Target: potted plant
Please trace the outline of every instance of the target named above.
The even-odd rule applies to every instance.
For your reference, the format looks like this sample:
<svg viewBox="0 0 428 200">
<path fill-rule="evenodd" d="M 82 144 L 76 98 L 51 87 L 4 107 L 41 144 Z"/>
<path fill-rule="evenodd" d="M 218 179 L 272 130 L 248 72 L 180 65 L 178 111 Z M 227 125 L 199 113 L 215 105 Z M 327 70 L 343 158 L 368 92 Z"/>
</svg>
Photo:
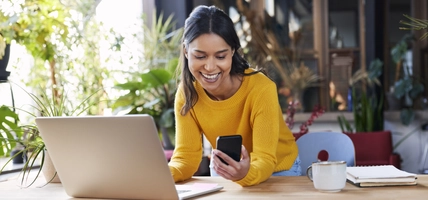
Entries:
<svg viewBox="0 0 428 200">
<path fill-rule="evenodd" d="M 237 18 L 234 23 L 240 28 L 238 32 L 244 41 L 243 50 L 249 62 L 258 68 L 265 69 L 271 79 L 277 84 L 279 101 L 283 112 L 285 112 L 290 101 L 297 102 L 295 109 L 300 112 L 311 112 L 311 108 L 318 103 L 308 100 L 312 98 L 306 96 L 311 94 L 307 93 L 308 89 L 319 86 L 324 77 L 322 77 L 313 69 L 317 68 L 311 65 L 313 55 L 306 50 L 307 43 L 305 36 L 305 32 L 313 30 L 306 30 L 307 27 L 305 22 L 299 21 L 300 27 L 296 30 L 289 30 L 288 25 L 279 22 L 277 18 L 271 16 L 264 11 L 265 7 L 256 1 L 247 2 L 243 1 L 236 1 L 236 3 L 228 3 L 234 6 L 241 17 Z"/>
<path fill-rule="evenodd" d="M 140 74 L 140 80 L 136 81 L 129 81 L 125 83 L 116 85 L 115 88 L 121 90 L 128 91 L 125 95 L 121 96 L 113 103 L 112 108 L 116 113 L 126 109 L 128 114 L 150 114 L 154 119 L 158 128 L 161 132 L 163 145 L 165 149 L 170 150 L 174 149 L 174 145 L 171 141 L 170 136 L 174 131 L 174 103 L 176 88 L 176 81 L 173 77 L 172 71 L 169 71 L 165 69 L 151 69 Z"/>
<path fill-rule="evenodd" d="M 393 60 L 396 65 L 395 83 L 391 88 L 391 93 L 396 100 L 400 100 L 399 104 L 400 114 L 400 119 L 403 125 L 409 125 L 413 121 L 415 117 L 415 113 L 413 109 L 413 105 L 414 101 L 424 90 L 424 86 L 419 81 L 415 79 L 412 73 L 407 65 L 406 54 L 409 48 L 409 44 L 415 39 L 413 34 L 406 34 L 391 50 L 391 56 Z M 401 20 L 400 23 L 405 25 L 409 27 L 400 27 L 400 29 L 407 30 L 413 29 L 418 30 L 426 29 L 428 26 L 428 21 L 414 18 L 407 15 L 403 15 L 410 21 Z M 392 149 L 394 151 L 405 141 L 412 135 L 415 133 L 419 133 L 421 129 L 424 130 L 426 124 L 422 125 L 423 126 L 418 126 L 404 135 L 404 136 L 395 143 Z M 420 39 L 426 39 L 428 35 L 426 32 Z M 400 157 L 395 154 L 397 158 L 397 163 L 400 163 L 401 161 Z"/>
<path fill-rule="evenodd" d="M 102 41 L 108 40 L 112 39 L 115 35 L 113 30 L 104 31 L 101 22 L 95 18 L 96 7 L 101 1 L 85 1 L 79 2 L 52 0 L 34 0 L 16 1 L 8 0 L 0 9 L 0 31 L 2 38 L 0 38 L 0 56 L 4 49 L 10 45 L 22 45 L 31 56 L 33 60 L 28 61 L 31 65 L 29 74 L 18 74 L 17 78 L 25 76 L 25 85 L 36 89 L 41 85 L 51 89 L 56 99 L 60 98 L 58 94 L 57 88 L 75 88 L 79 87 L 79 92 L 72 95 L 79 101 L 104 87 L 105 79 L 111 78 L 109 72 L 105 66 L 104 60 L 100 59 L 100 52 Z M 93 108 L 94 113 L 99 113 L 105 106 L 107 102 L 100 104 Z M 20 68 L 28 66 L 19 66 L 22 62 L 17 62 L 16 71 L 20 73 Z M 92 101 L 99 102 L 101 98 L 93 98 Z"/>
<path fill-rule="evenodd" d="M 378 98 L 374 95 L 366 94 L 374 91 L 374 86 L 380 84 L 378 77 L 381 75 L 382 71 L 383 62 L 377 59 L 370 63 L 368 71 L 359 70 L 355 72 L 349 82 L 351 89 L 352 105 L 352 109 L 354 117 L 354 122 L 353 126 L 343 115 L 338 116 L 338 121 L 341 128 L 343 132 L 351 133 L 360 132 L 367 132 L 374 131 L 379 129 L 375 127 L 375 124 L 384 124 L 379 120 L 382 119 L 383 95 Z"/>
<path fill-rule="evenodd" d="M 414 101 L 424 90 L 424 86 L 418 80 L 414 78 L 413 73 L 406 61 L 406 54 L 408 50 L 408 43 L 414 39 L 413 35 L 407 33 L 391 50 L 391 55 L 393 60 L 396 64 L 396 72 L 395 81 L 392 91 L 396 99 L 403 100 L 403 106 L 400 112 L 400 118 L 403 125 L 409 125 L 413 120 L 415 116 L 414 108 Z"/>
<path fill-rule="evenodd" d="M 64 41 L 68 34 L 67 26 L 65 20 L 65 16 L 69 15 L 68 9 L 58 1 L 49 1 L 27 0 L 23 2 L 14 2 L 10 1 L 10 6 L 2 7 L 0 14 L 0 21 L 3 21 L 0 25 L 0 32 L 2 36 L 0 39 L 0 55 L 6 50 L 6 56 L 8 52 L 12 41 L 16 41 L 17 43 L 25 46 L 27 50 L 33 57 L 46 61 L 52 61 L 55 55 L 54 50 L 55 43 L 52 40 L 52 38 L 58 38 Z M 61 31 L 57 30 L 56 28 L 63 30 Z"/>
<path fill-rule="evenodd" d="M 405 96 L 406 100 L 405 99 L 407 105 L 411 106 L 415 97 L 424 90 L 424 86 L 418 82 L 414 82 L 412 76 L 409 76 L 408 68 L 402 66 L 402 62 L 404 62 L 405 58 L 403 54 L 407 51 L 408 47 L 408 42 L 414 39 L 413 34 L 406 34 L 400 41 L 391 51 L 391 53 L 398 69 L 397 72 L 403 67 L 404 75 L 402 79 L 398 79 L 398 73 L 395 78 L 400 82 L 395 82 L 394 88 L 397 88 L 398 90 L 396 95 L 400 97 Z M 428 20 L 424 20 L 416 18 L 406 15 L 403 16 L 410 21 L 400 20 L 400 24 L 407 26 L 405 27 L 400 27 L 400 29 L 405 30 L 424 30 L 428 28 Z M 397 141 L 393 147 L 393 149 L 396 149 L 411 136 L 416 133 L 418 133 L 422 130 L 426 130 L 428 126 L 426 122 L 420 126 L 418 126 L 409 132 L 405 134 L 401 139 Z M 404 125 L 408 125 L 414 118 L 414 113 L 412 108 L 405 108 L 402 115 L 400 112 L 400 118 Z M 423 40 L 428 38 L 428 31 L 419 38 L 419 40 Z"/>
<path fill-rule="evenodd" d="M 391 51 L 394 60 L 397 65 L 397 69 L 396 73 L 400 73 L 400 67 L 403 71 L 401 79 L 398 79 L 398 74 L 396 77 L 396 81 L 394 87 L 394 93 L 397 98 L 405 97 L 405 108 L 401 111 L 400 116 L 401 121 L 405 125 L 409 125 L 412 120 L 414 119 L 413 102 L 424 90 L 424 86 L 416 79 L 414 78 L 413 74 L 409 71 L 408 67 L 402 64 L 405 60 L 404 54 L 407 50 L 410 39 L 414 39 L 412 35 L 406 35 Z M 403 16 L 409 21 L 400 20 L 400 24 L 406 25 L 404 27 L 400 27 L 400 29 L 405 30 L 426 30 L 428 27 L 428 20 L 419 19 L 406 15 Z M 428 31 L 419 38 L 422 40 L 428 38 Z"/>
<path fill-rule="evenodd" d="M 393 153 L 392 140 L 391 132 L 387 130 L 383 130 L 383 106 L 384 96 L 382 93 L 379 97 L 373 94 L 375 87 L 380 84 L 378 78 L 382 72 L 383 63 L 378 58 L 370 63 L 368 71 L 364 71 L 360 70 L 354 73 L 350 81 L 352 95 L 352 109 L 354 117 L 354 123 L 352 124 L 342 115 L 338 117 L 338 121 L 343 133 L 345 133 L 353 141 L 355 149 L 355 155 L 356 165 L 366 166 L 367 165 L 383 165 L 390 164 L 400 168 L 400 155 Z"/>
<path fill-rule="evenodd" d="M 16 137 L 10 137 L 4 140 L 7 145 L 16 144 L 21 144 L 23 148 L 17 153 L 22 153 L 27 156 L 21 171 L 21 186 L 26 187 L 31 186 L 42 173 L 48 183 L 53 182 L 60 182 L 59 178 L 56 173 L 56 171 L 51 161 L 47 150 L 43 140 L 39 134 L 38 128 L 32 120 L 27 124 L 11 127 L 17 132 Z M 70 101 L 66 94 L 59 90 L 61 98 L 60 99 L 54 98 L 53 94 L 49 96 L 45 91 L 47 89 L 41 89 L 40 95 L 23 90 L 29 95 L 35 105 L 30 105 L 30 109 L 16 108 L 16 109 L 32 116 L 34 119 L 38 116 L 46 117 L 49 116 L 77 116 L 86 112 L 91 106 L 86 104 L 95 93 L 85 99 L 76 106 L 74 106 L 74 102 Z M 26 184 L 30 173 L 33 169 L 33 168 L 40 160 L 40 166 L 34 179 L 28 184 Z M 11 157 L 0 169 L 0 174 L 4 169 L 18 154 Z M 17 118 L 17 115 L 11 115 Z"/>
<path fill-rule="evenodd" d="M 144 36 L 140 38 L 144 48 L 144 52 L 142 56 L 144 63 L 141 67 L 145 71 L 132 73 L 126 72 L 131 75 L 127 82 L 116 84 L 115 88 L 126 93 L 121 96 L 113 103 L 112 107 L 114 113 L 123 112 L 127 114 L 150 114 L 154 119 L 158 129 L 161 133 L 162 142 L 165 150 L 173 150 L 174 146 L 171 140 L 175 132 L 174 107 L 174 103 L 177 81 L 175 75 L 181 44 L 182 28 L 177 29 L 173 28 L 175 24 L 172 20 L 172 14 L 164 22 L 162 13 L 158 18 L 154 12 L 151 28 L 145 25 L 143 27 L 144 34 L 135 34 Z"/>
</svg>

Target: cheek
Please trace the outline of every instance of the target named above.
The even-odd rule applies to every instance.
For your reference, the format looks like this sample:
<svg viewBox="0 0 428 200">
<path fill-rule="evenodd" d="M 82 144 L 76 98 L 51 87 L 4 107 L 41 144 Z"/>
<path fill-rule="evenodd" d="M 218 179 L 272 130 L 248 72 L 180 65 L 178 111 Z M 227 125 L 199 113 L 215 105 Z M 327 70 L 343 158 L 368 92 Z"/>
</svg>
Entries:
<svg viewBox="0 0 428 200">
<path fill-rule="evenodd" d="M 196 60 L 198 59 L 193 59 L 191 58 L 189 59 L 188 60 L 188 64 L 190 69 L 194 68 L 199 65 L 200 65 L 200 61 Z"/>
<path fill-rule="evenodd" d="M 203 68 L 203 66 L 199 60 L 195 59 L 188 59 L 188 64 L 189 70 L 194 77 L 196 72 L 197 73 L 200 69 L 202 65 Z"/>
<path fill-rule="evenodd" d="M 230 59 L 224 59 L 226 60 L 222 60 L 218 62 L 218 66 L 222 68 L 225 71 L 230 71 L 232 66 L 232 60 Z"/>
</svg>

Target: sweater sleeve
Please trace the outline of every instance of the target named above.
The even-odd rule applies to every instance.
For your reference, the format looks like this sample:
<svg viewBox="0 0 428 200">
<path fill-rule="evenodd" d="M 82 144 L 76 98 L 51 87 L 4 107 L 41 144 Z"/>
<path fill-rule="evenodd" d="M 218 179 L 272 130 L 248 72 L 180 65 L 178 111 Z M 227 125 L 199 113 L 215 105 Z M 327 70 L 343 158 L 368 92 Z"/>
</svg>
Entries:
<svg viewBox="0 0 428 200">
<path fill-rule="evenodd" d="M 168 163 L 170 170 L 175 182 L 183 181 L 191 178 L 198 168 L 202 158 L 202 135 L 194 118 L 191 112 L 189 112 L 184 116 L 180 114 L 180 110 L 184 104 L 184 98 L 183 91 L 179 88 L 176 95 L 175 102 L 175 116 L 176 124 L 175 143 L 175 147 L 173 155 L 169 163 Z"/>
<path fill-rule="evenodd" d="M 283 122 L 278 117 L 280 111 L 276 89 L 276 85 L 272 82 L 271 84 L 268 84 L 258 91 L 253 92 L 252 97 L 254 102 L 252 107 L 251 122 L 253 130 L 252 136 L 253 144 L 253 150 L 250 154 L 251 161 L 250 168 L 246 176 L 242 179 L 236 182 L 242 186 L 247 186 L 256 185 L 268 179 L 274 171 L 277 161 L 276 154 L 278 146 L 280 127 L 279 123 Z"/>
</svg>

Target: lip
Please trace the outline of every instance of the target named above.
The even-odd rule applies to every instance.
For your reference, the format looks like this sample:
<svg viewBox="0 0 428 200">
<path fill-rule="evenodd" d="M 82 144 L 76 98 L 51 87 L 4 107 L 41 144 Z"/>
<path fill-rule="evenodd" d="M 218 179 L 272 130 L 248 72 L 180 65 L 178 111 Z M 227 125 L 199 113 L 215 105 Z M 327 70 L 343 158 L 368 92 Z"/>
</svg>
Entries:
<svg viewBox="0 0 428 200">
<path fill-rule="evenodd" d="M 219 78 L 221 73 L 213 74 L 205 74 L 201 72 L 200 71 L 201 77 L 202 75 L 203 80 L 209 83 L 213 83 L 217 81 Z M 207 77 L 206 75 L 210 76 L 211 77 Z"/>
</svg>

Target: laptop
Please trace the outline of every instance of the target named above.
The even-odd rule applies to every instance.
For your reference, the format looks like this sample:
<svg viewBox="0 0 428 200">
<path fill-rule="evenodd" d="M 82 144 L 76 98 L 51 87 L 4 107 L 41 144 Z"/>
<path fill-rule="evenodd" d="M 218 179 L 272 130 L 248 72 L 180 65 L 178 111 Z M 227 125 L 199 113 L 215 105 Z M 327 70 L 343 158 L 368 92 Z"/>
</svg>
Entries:
<svg viewBox="0 0 428 200">
<path fill-rule="evenodd" d="M 36 117 L 36 123 L 65 191 L 69 196 L 79 198 L 137 199 L 185 199 L 221 190 L 223 187 L 216 184 L 175 185 L 167 163 L 153 118 L 148 115 L 126 115 L 122 116 L 95 116 L 73 117 Z"/>
</svg>

